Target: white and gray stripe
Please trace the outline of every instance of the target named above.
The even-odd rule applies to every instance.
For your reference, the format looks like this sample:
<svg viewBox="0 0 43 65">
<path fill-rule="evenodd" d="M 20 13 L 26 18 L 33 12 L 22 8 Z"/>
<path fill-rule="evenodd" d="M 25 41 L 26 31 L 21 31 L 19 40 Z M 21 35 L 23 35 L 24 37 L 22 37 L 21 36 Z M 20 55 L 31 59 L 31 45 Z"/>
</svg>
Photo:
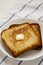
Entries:
<svg viewBox="0 0 43 65">
<path fill-rule="evenodd" d="M 22 60 L 17 64 L 20 65 L 21 65 L 22 61 Z"/>
<path fill-rule="evenodd" d="M 29 4 L 34 0 L 31 0 L 25 4 L 24 5 L 18 12 L 13 13 L 7 21 L 5 21 L 1 26 L 0 24 L 0 28 L 6 23 L 12 19 L 15 15 L 16 14 L 22 11 L 27 5 L 28 4 Z"/>
<path fill-rule="evenodd" d="M 4 60 L 9 56 L 5 56 L 0 63 L 0 65 L 3 64 L 1 63 L 5 61 Z"/>
<path fill-rule="evenodd" d="M 37 9 L 38 11 L 38 9 L 43 3 L 43 2 L 39 4 L 35 9 L 36 10 L 34 10 L 30 13 L 25 16 L 26 19 L 29 15 L 33 14 Z M 0 24 L 0 28 L 6 23 L 11 20 L 14 16 L 14 15 L 18 13 L 16 11 L 13 15 L 12 13 L 12 17 L 11 15 L 10 18 L 5 22 L 1 25 Z M 24 10 L 22 9 L 25 8 L 25 5 L 19 10 L 20 11 Z M 33 1 L 29 1 L 28 3 L 32 2 Z M 26 5 L 27 5 L 27 4 L 26 3 Z"/>
<path fill-rule="evenodd" d="M 32 14 L 37 10 L 38 10 L 38 9 L 43 3 L 43 2 L 41 3 L 35 8 L 36 9 L 26 15 L 25 17 L 27 17 Z"/>
<path fill-rule="evenodd" d="M 39 65 L 41 65 L 42 61 L 43 63 L 43 58 L 38 64 Z"/>
<path fill-rule="evenodd" d="M 14 15 L 22 11 L 27 5 L 28 4 L 32 2 L 34 0 L 31 0 L 25 4 L 24 5 L 18 12 L 13 13 L 7 21 L 5 21 L 1 26 L 0 24 L 0 28 L 9 21 L 14 17 Z M 43 2 L 41 3 L 35 8 L 36 9 L 26 15 L 25 18 L 34 13 L 36 12 L 34 11 L 37 11 L 39 7 L 43 4 Z M 6 55 L 0 63 L 1 65 L 3 61 L 4 62 L 7 57 Z M 39 63 L 38 65 L 41 65 L 42 61 L 43 63 L 43 58 Z M 19 65 L 23 62 L 21 61 L 23 60 L 19 61 L 18 65 Z M 39 16 L 41 17 L 37 20 L 40 20 L 43 16 Z"/>
<path fill-rule="evenodd" d="M 39 21 L 43 16 L 40 16 L 38 20 Z"/>
</svg>

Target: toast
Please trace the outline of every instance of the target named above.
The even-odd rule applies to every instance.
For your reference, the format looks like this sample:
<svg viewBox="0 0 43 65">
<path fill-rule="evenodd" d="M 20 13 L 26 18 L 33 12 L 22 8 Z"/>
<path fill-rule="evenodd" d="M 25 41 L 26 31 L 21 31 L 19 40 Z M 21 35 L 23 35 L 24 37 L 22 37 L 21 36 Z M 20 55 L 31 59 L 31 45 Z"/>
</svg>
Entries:
<svg viewBox="0 0 43 65">
<path fill-rule="evenodd" d="M 38 50 L 42 49 L 42 46 L 41 34 L 40 25 L 37 23 L 32 23 L 30 24 L 36 33 L 39 39 L 39 42 L 37 42 L 41 44 L 40 46 L 39 44 L 39 47 L 34 48 L 34 50 Z M 9 27 L 9 28 L 13 28 L 19 26 L 19 24 L 14 24 L 10 26 Z"/>
<path fill-rule="evenodd" d="M 42 49 L 42 44 L 41 35 L 40 25 L 37 23 L 32 23 L 30 24 L 36 33 L 40 41 L 37 43 L 40 43 L 41 45 L 33 49 L 38 50 Z M 9 27 L 9 28 L 13 28 L 19 26 L 19 24 L 14 24 L 10 26 Z"/>
<path fill-rule="evenodd" d="M 41 44 L 40 46 L 35 48 L 35 49 L 39 50 L 42 49 L 42 44 L 41 34 L 40 25 L 36 23 L 32 23 L 31 25 L 35 32 L 36 32 L 39 39 L 39 42 L 37 42 Z"/>
<path fill-rule="evenodd" d="M 16 25 L 16 27 L 10 28 L 13 26 L 9 26 L 11 27 L 7 29 L 3 31 L 2 31 L 1 35 L 2 39 L 5 43 L 3 44 L 7 44 L 6 45 L 12 53 L 14 56 L 15 57 L 19 56 L 20 55 L 28 50 L 30 50 L 37 47 L 41 45 L 41 44 L 37 42 L 41 41 L 38 39 L 38 35 L 37 35 L 32 27 L 29 23 L 26 23 L 22 24 Z"/>
</svg>

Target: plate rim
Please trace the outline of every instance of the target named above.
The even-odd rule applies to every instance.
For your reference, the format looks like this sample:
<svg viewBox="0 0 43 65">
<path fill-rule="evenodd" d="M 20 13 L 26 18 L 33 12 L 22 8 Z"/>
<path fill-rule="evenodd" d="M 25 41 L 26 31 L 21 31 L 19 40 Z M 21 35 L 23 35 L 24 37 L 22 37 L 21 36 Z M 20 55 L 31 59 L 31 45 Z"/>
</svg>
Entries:
<svg viewBox="0 0 43 65">
<path fill-rule="evenodd" d="M 40 56 L 37 57 L 34 57 L 34 58 L 22 59 L 22 58 L 14 58 L 14 57 L 10 57 L 11 58 L 16 60 L 32 60 L 41 57 L 43 54 L 41 54 Z M 25 19 L 25 20 L 32 20 L 32 21 L 37 21 L 39 23 L 40 22 L 43 25 L 43 23 L 34 19 L 29 19 L 29 18 L 17 18 L 17 19 L 13 19 L 12 21 L 14 21 L 14 20 Z M 5 54 L 5 52 L 4 51 L 2 51 L 2 49 L 0 48 L 1 51 Z M 6 25 L 6 24 L 5 24 Z M 3 25 L 4 26 L 4 25 Z M 7 55 L 7 54 L 6 54 Z M 8 57 L 9 57 L 9 56 Z"/>
</svg>

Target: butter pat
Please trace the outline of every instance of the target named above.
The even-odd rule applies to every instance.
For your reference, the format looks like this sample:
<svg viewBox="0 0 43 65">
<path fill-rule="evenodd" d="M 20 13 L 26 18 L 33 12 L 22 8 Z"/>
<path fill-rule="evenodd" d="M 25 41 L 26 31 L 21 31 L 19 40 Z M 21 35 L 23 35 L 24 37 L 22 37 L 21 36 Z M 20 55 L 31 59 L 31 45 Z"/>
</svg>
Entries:
<svg viewBox="0 0 43 65">
<path fill-rule="evenodd" d="M 17 34 L 16 36 L 16 40 L 23 40 L 24 38 L 24 34 Z"/>
</svg>

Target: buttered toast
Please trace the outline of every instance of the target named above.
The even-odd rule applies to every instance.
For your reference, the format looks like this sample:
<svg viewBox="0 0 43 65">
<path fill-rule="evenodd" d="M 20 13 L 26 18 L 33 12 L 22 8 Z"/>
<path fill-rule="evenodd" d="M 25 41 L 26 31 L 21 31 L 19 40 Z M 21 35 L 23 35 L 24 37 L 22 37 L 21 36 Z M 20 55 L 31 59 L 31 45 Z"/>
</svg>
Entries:
<svg viewBox="0 0 43 65">
<path fill-rule="evenodd" d="M 38 50 L 42 49 L 42 45 L 41 34 L 40 25 L 37 23 L 32 23 L 29 25 L 31 25 L 38 37 L 39 41 L 38 42 L 40 45 L 37 47 L 33 49 Z M 19 24 L 14 24 L 10 26 L 9 27 L 9 28 L 13 28 L 19 26 Z"/>
<path fill-rule="evenodd" d="M 16 25 L 16 27 L 10 28 L 13 26 L 9 26 L 11 27 L 7 29 L 3 31 L 2 31 L 1 35 L 2 39 L 5 43 L 3 43 L 7 45 L 7 46 L 14 56 L 15 57 L 16 57 L 25 52 L 28 50 L 30 50 L 37 47 L 41 45 L 42 44 L 38 43 L 39 41 L 37 33 L 35 33 L 34 29 L 32 27 L 29 23 L 26 23 L 22 24 Z"/>
</svg>

